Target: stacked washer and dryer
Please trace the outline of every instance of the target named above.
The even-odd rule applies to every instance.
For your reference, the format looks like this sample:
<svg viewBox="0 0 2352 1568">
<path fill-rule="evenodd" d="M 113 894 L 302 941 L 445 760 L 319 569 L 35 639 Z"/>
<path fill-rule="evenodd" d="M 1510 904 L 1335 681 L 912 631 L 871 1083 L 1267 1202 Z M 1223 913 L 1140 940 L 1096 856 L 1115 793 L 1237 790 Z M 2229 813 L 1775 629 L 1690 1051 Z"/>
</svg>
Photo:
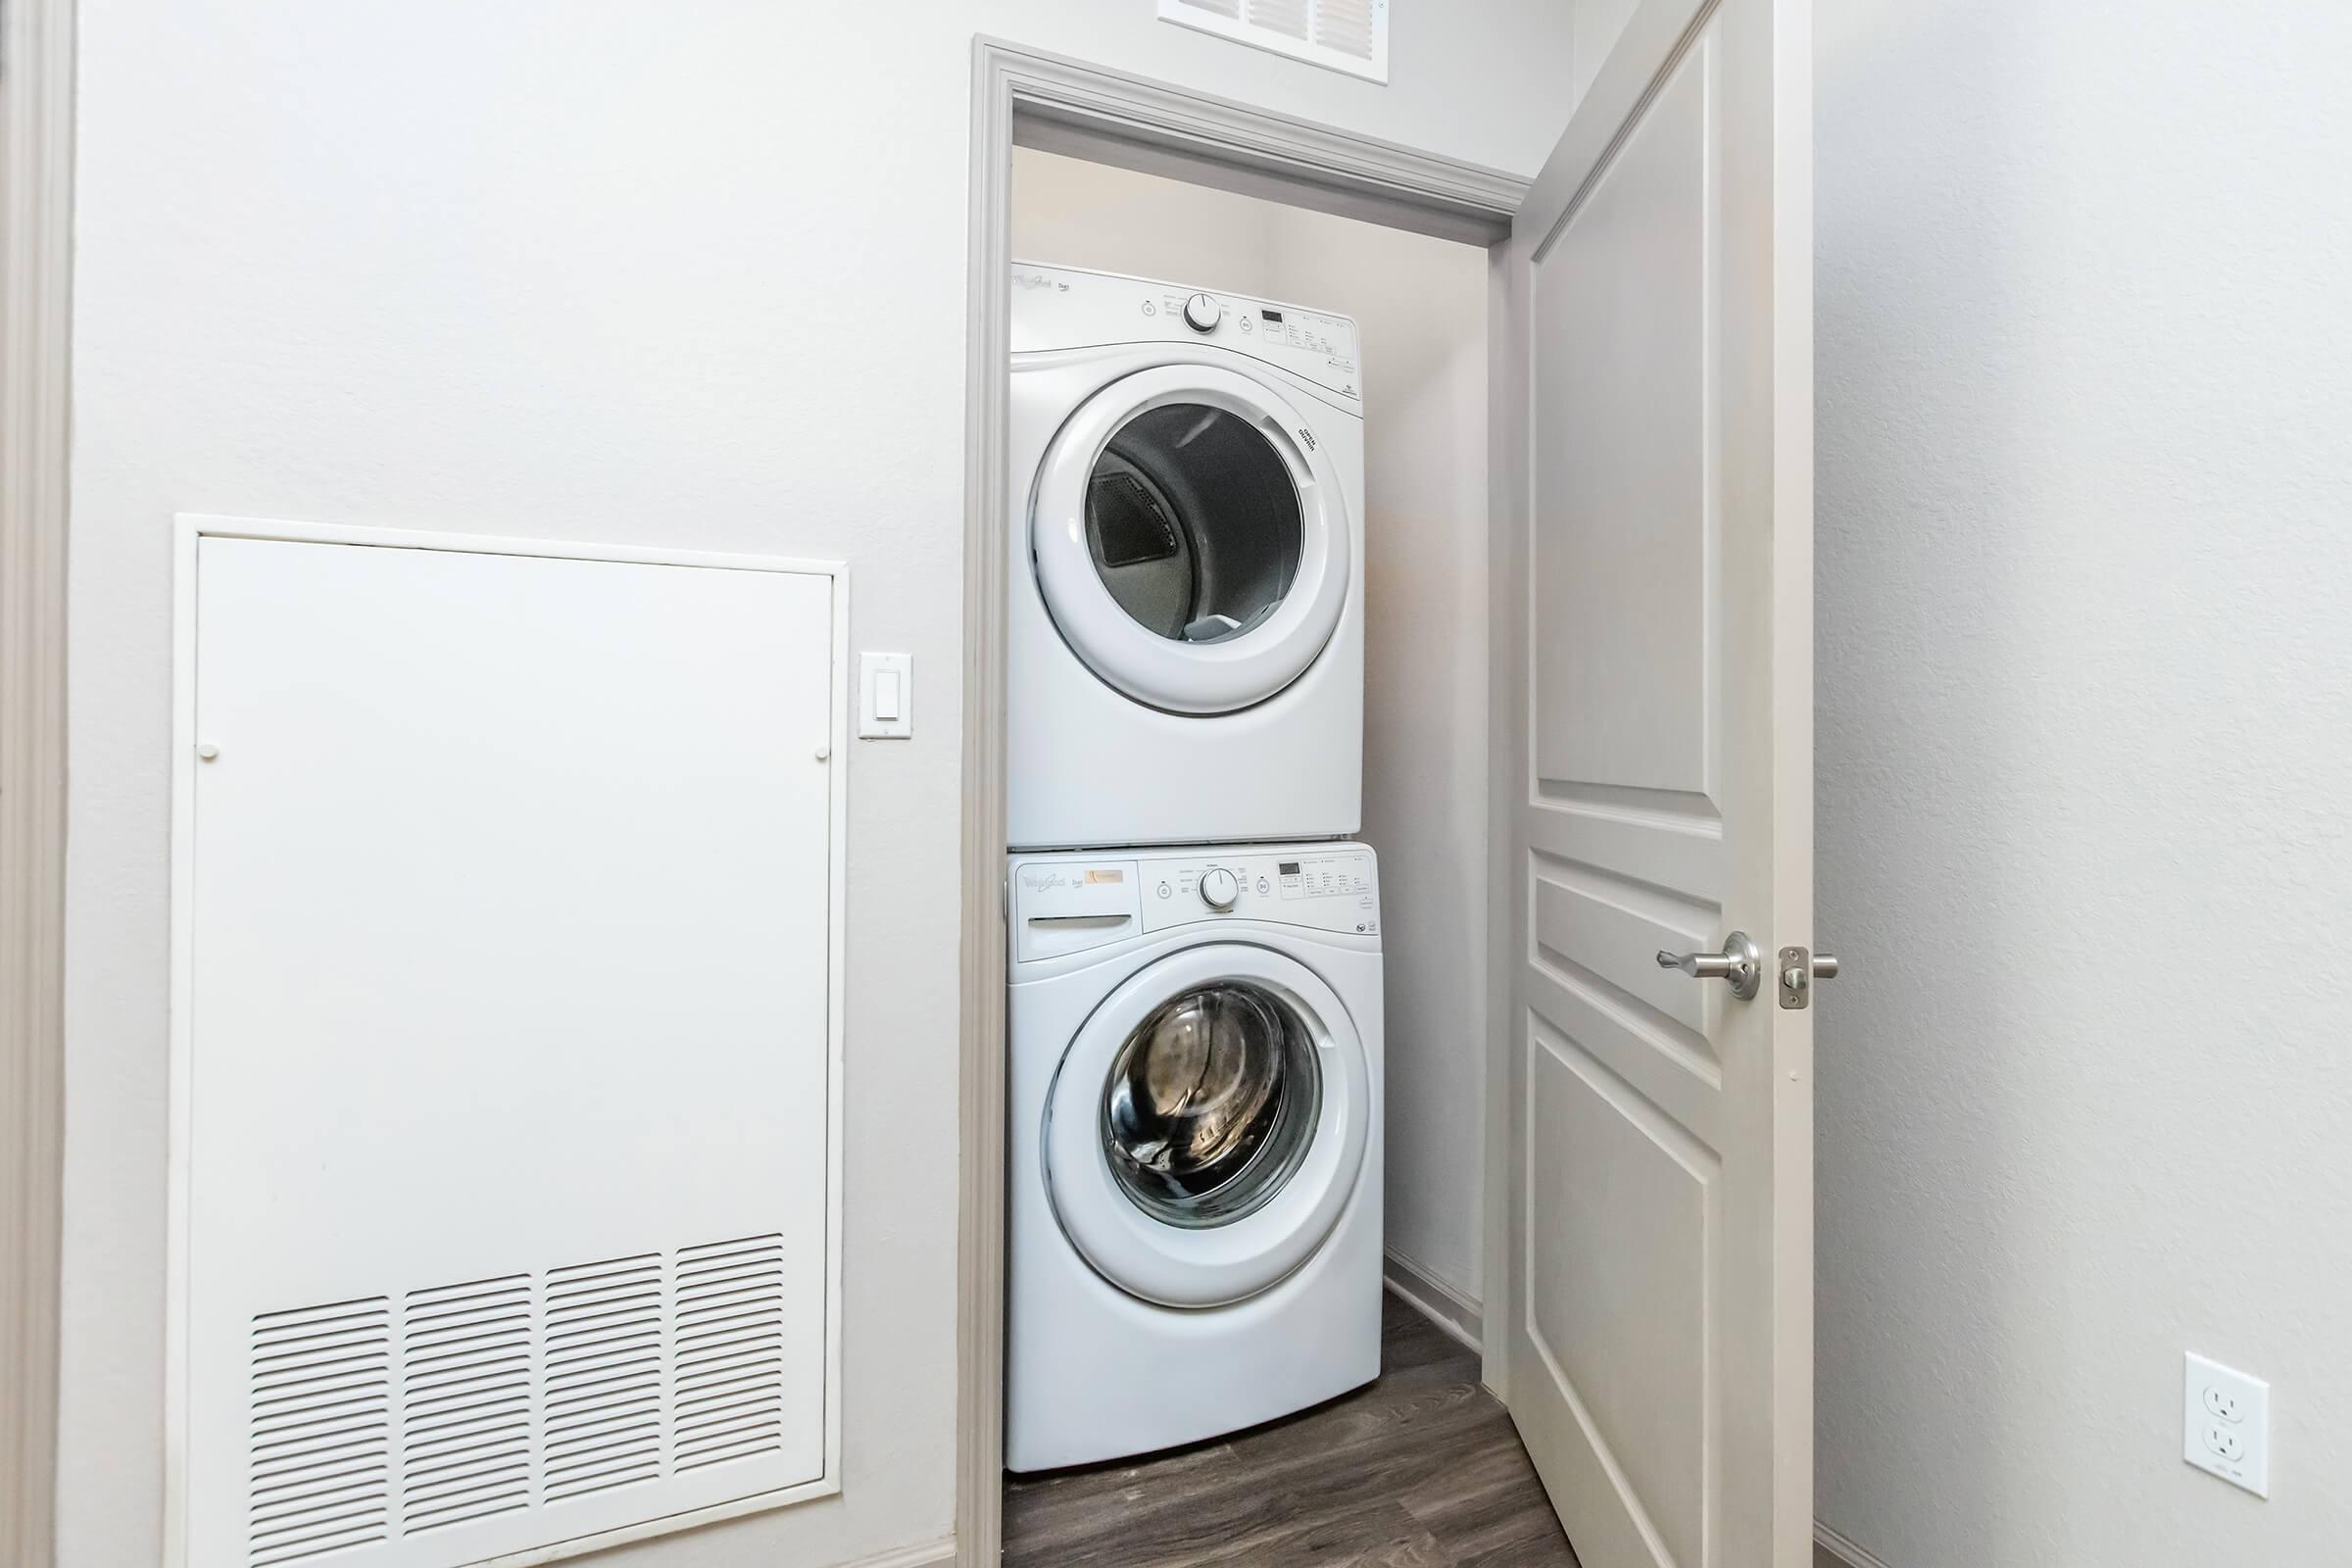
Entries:
<svg viewBox="0 0 2352 1568">
<path fill-rule="evenodd" d="M 1335 314 L 1097 272 L 1019 264 L 1012 280 L 1008 662 L 1009 1247 L 1007 1464 L 1030 1472 L 1149 1451 L 1234 1431 L 1335 1396 L 1379 1373 L 1382 1245 L 1382 972 L 1377 862 L 1359 843 L 1363 685 L 1363 435 L 1356 325 Z"/>
</svg>

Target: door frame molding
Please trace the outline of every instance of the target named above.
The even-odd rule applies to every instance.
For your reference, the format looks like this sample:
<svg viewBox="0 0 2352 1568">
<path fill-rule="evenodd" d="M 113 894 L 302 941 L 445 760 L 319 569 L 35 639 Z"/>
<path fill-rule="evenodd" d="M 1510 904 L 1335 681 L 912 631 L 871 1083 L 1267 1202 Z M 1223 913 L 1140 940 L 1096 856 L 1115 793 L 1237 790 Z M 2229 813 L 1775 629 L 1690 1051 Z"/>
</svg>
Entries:
<svg viewBox="0 0 2352 1568">
<path fill-rule="evenodd" d="M 66 843 L 66 650 L 74 7 L 72 0 L 16 0 L 0 9 L 0 1560 L 42 1568 L 54 1561 L 62 1227 L 64 861 Z"/>
<path fill-rule="evenodd" d="M 1472 244 L 1497 255 L 1529 187 L 1520 177 L 982 35 L 975 38 L 970 140 L 964 522 L 957 1314 L 956 1560 L 960 1568 L 994 1568 L 1002 1553 L 1004 1276 L 1005 1042 L 1003 883 L 1005 861 L 1005 566 L 1011 522 L 1005 503 L 1008 404 L 1011 155 L 1016 144 Z M 1492 490 L 1491 514 L 1509 498 Z"/>
</svg>

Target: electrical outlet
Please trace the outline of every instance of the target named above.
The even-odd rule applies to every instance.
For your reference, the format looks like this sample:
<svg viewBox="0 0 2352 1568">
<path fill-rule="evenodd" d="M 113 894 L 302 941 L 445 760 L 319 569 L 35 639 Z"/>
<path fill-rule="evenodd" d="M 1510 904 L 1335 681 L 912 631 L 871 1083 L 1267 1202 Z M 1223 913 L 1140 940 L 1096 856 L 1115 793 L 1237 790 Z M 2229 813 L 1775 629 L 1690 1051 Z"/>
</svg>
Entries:
<svg viewBox="0 0 2352 1568">
<path fill-rule="evenodd" d="M 2227 1424 L 2208 1420 L 2202 1434 L 2205 1449 L 2209 1454 L 2230 1464 L 2242 1466 L 2246 1453 L 2246 1443 L 2242 1432 Z"/>
<path fill-rule="evenodd" d="M 2269 1493 L 2269 1458 L 2268 1383 L 2192 1353 L 2185 1355 L 2183 1456 L 2186 1462 L 2266 1499 Z"/>
<path fill-rule="evenodd" d="M 2206 1411 L 2219 1421 L 2232 1425 L 2242 1424 L 2247 1414 L 2246 1399 L 2232 1389 L 2209 1383 L 2202 1389 L 2202 1402 Z"/>
</svg>

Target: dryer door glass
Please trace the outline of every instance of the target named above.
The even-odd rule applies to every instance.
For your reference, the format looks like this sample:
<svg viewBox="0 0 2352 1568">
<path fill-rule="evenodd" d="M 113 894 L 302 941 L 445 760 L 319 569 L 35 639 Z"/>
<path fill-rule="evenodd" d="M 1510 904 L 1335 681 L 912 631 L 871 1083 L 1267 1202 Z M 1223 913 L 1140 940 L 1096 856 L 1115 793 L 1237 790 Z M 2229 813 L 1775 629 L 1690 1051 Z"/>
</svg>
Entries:
<svg viewBox="0 0 2352 1568">
<path fill-rule="evenodd" d="M 1309 1030 L 1290 1003 L 1262 987 L 1239 980 L 1221 980 L 1187 991 L 1158 1006 L 1130 1033 L 1113 1059 L 1104 1090 L 1101 1135 L 1111 1174 L 1128 1198 L 1154 1219 L 1191 1230 L 1228 1224 L 1254 1211 L 1277 1194 L 1299 1166 L 1312 1141 L 1321 1102 L 1320 1069 Z"/>
<path fill-rule="evenodd" d="M 1095 465 L 1085 500 L 1087 540 L 1096 571 L 1116 603 L 1138 623 L 1163 639 L 1209 644 L 1242 635 L 1267 619 L 1289 594 L 1299 569 L 1304 532 L 1299 497 L 1288 467 L 1253 422 L 1228 410 L 1198 403 L 1174 403 L 1146 410 L 1119 427 Z"/>
</svg>

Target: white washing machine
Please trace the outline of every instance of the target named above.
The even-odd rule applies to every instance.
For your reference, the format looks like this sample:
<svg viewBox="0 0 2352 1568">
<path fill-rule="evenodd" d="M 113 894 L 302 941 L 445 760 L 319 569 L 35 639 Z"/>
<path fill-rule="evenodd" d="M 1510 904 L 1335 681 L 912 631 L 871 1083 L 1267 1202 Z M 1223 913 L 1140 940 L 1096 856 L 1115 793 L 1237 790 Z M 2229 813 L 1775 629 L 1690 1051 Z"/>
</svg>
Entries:
<svg viewBox="0 0 2352 1568">
<path fill-rule="evenodd" d="M 1363 444 L 1356 324 L 1330 313 L 1102 273 L 1020 264 L 1012 278 L 1009 469 L 1012 560 L 1008 571 L 1008 843 L 1015 848 L 1259 841 L 1350 835 L 1360 827 L 1363 637 Z"/>
<path fill-rule="evenodd" d="M 1382 1287 L 1382 964 L 1376 860 L 1362 845 L 1330 844 L 1014 858 L 1010 868 L 1007 1465 L 1018 1472 L 1051 1469 L 1175 1446 L 1241 1429 L 1332 1397 L 1378 1376 Z"/>
</svg>

